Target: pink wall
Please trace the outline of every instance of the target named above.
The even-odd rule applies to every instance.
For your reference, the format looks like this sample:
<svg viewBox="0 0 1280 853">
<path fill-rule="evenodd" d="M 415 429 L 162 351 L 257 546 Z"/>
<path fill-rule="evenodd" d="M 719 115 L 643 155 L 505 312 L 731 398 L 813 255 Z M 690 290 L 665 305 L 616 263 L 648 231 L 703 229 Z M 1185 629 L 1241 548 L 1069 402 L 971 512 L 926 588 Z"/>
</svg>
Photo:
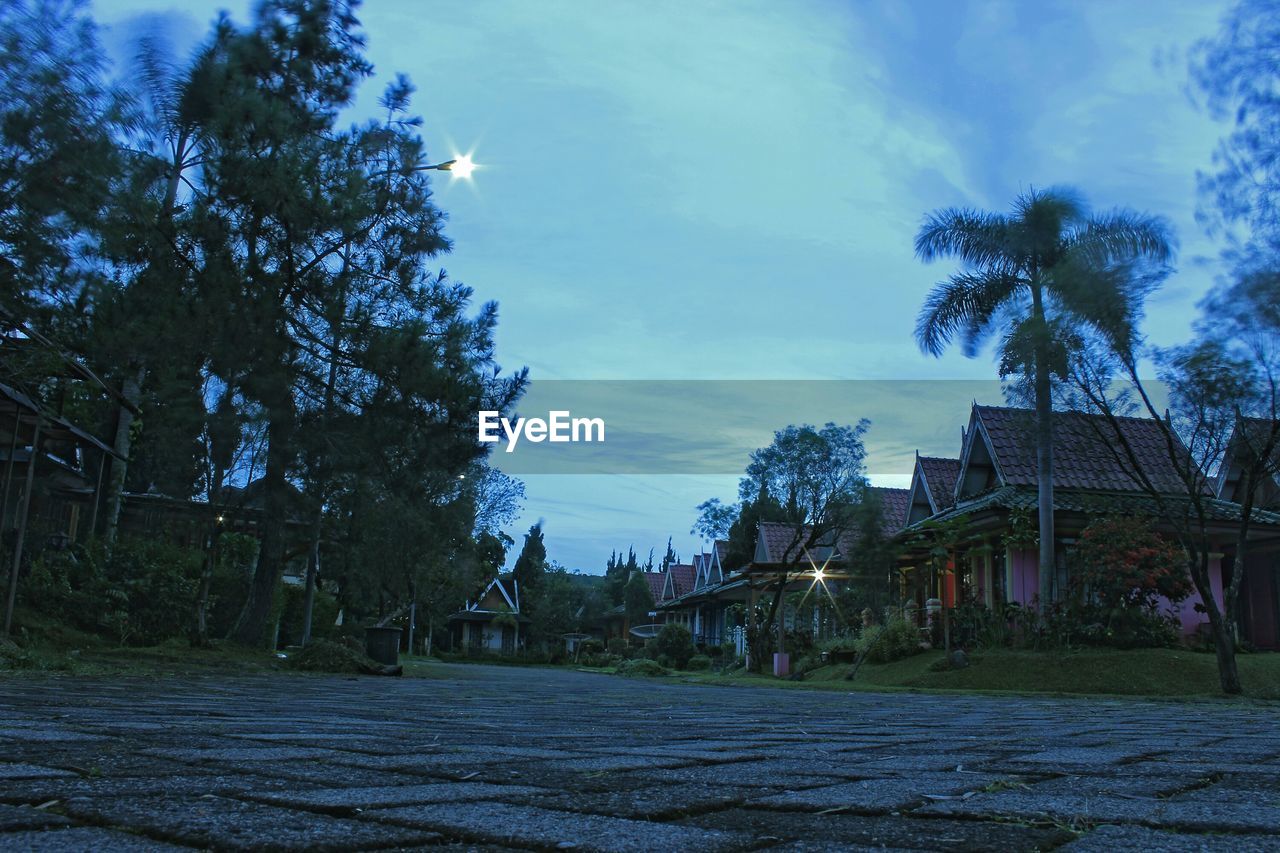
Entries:
<svg viewBox="0 0 1280 853">
<path fill-rule="evenodd" d="M 1166 599 L 1161 599 L 1160 610 L 1164 612 L 1174 612 L 1181 620 L 1183 635 L 1196 634 L 1199 625 L 1208 623 L 1207 614 L 1195 611 L 1195 606 L 1203 601 L 1197 590 L 1178 606 L 1171 605 Z M 1223 598 L 1221 564 L 1219 558 L 1211 558 L 1209 568 L 1212 594 L 1219 609 L 1221 611 Z"/>
<path fill-rule="evenodd" d="M 1011 555 L 1011 582 L 1007 594 L 1009 601 L 1029 605 L 1038 594 L 1038 552 L 1030 550 L 1012 550 Z M 1200 624 L 1208 622 L 1207 615 L 1196 611 L 1194 607 L 1202 601 L 1197 591 L 1176 607 L 1166 599 L 1161 599 L 1160 612 L 1173 612 L 1179 617 L 1184 635 L 1195 634 Z M 1220 608 L 1222 600 L 1222 580 L 1220 560 L 1216 558 L 1210 562 L 1210 574 L 1214 597 Z"/>
<path fill-rule="evenodd" d="M 1010 555 L 1011 576 L 1011 582 L 1007 594 L 1008 600 L 1029 606 L 1038 594 L 1038 552 L 1026 550 L 1013 550 Z"/>
</svg>

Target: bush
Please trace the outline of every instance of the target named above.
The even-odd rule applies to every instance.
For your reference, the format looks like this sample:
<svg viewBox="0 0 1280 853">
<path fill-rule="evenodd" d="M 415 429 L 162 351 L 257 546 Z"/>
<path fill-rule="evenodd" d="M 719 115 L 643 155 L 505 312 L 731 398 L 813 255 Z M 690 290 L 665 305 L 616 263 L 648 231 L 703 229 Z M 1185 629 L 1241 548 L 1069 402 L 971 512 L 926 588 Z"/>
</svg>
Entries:
<svg viewBox="0 0 1280 853">
<path fill-rule="evenodd" d="M 642 676 L 649 677 L 667 675 L 666 669 L 656 662 L 652 660 L 642 658 L 631 660 L 621 661 L 617 666 L 616 670 L 617 674 L 632 677 Z"/>
<path fill-rule="evenodd" d="M 302 642 L 305 617 L 305 586 L 285 585 L 282 591 L 282 609 L 280 617 L 280 640 L 283 645 L 298 644 Z M 316 588 L 313 601 L 312 624 L 311 639 L 334 639 L 337 635 L 335 621 L 340 608 L 334 595 Z"/>
<path fill-rule="evenodd" d="M 886 619 L 883 627 L 871 627 L 864 630 L 854 643 L 854 649 L 869 663 L 887 663 L 915 655 L 921 651 L 919 629 L 895 609 L 891 608 L 886 613 Z"/>
<path fill-rule="evenodd" d="M 288 663 L 293 668 L 305 671 L 356 674 L 381 666 L 363 654 L 342 644 L 326 640 L 315 640 L 290 658 Z"/>
<path fill-rule="evenodd" d="M 629 650 L 629 643 L 625 638 L 619 637 L 613 637 L 608 642 L 608 653 L 622 657 L 627 657 Z"/>
<path fill-rule="evenodd" d="M 1071 598 L 1065 609 L 1066 629 L 1084 642 L 1126 648 L 1171 646 L 1180 640 L 1180 621 L 1174 616 L 1159 611 L 1163 603 L 1178 604 L 1193 592 L 1184 559 L 1177 546 L 1156 533 L 1150 521 L 1139 517 L 1114 516 L 1097 519 L 1084 528 L 1072 559 Z"/>
<path fill-rule="evenodd" d="M 34 562 L 27 583 L 23 585 L 23 601 L 33 609 L 88 630 L 106 631 L 119 645 L 153 645 L 184 634 L 194 618 L 196 591 L 203 554 L 155 540 L 121 539 L 116 545 L 109 561 L 100 546 L 42 553 Z"/>
<path fill-rule="evenodd" d="M 605 645 L 601 640 L 595 639 L 589 639 L 583 641 L 579 646 L 579 655 L 581 660 L 591 656 L 603 654 L 605 650 Z"/>
<path fill-rule="evenodd" d="M 695 655 L 689 659 L 686 669 L 695 671 L 710 670 L 712 662 L 710 657 L 706 655 Z"/>
<path fill-rule="evenodd" d="M 665 657 L 671 667 L 684 670 L 688 665 L 689 661 L 696 653 L 690 632 L 682 626 L 672 623 L 665 624 L 655 639 L 655 649 L 658 654 L 658 660 L 662 661 Z"/>
</svg>

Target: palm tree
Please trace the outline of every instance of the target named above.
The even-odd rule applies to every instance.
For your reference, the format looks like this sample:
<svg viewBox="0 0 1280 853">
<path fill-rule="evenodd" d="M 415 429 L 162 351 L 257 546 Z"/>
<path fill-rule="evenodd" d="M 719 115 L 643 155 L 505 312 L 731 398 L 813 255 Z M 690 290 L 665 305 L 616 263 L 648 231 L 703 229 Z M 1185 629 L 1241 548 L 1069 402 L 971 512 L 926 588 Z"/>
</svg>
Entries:
<svg viewBox="0 0 1280 853">
<path fill-rule="evenodd" d="M 966 356 L 974 357 L 985 342 L 999 334 L 1000 375 L 1020 374 L 1033 386 L 1038 477 L 1039 550 L 1039 599 L 1042 610 L 1050 601 L 1054 572 L 1053 464 L 1051 376 L 1062 371 L 1071 347 L 1079 333 L 1092 331 L 1127 349 L 1141 301 L 1136 292 L 1148 281 L 1141 271 L 1164 266 L 1173 256 L 1172 238 L 1164 220 L 1123 210 L 1093 217 L 1077 193 L 1065 187 L 1026 191 L 1015 199 L 1011 215 L 950 207 L 928 215 L 915 240 L 916 255 L 926 263 L 945 256 L 960 259 L 962 270 L 933 286 L 918 316 L 915 334 L 921 350 L 938 357 L 955 338 Z"/>
</svg>

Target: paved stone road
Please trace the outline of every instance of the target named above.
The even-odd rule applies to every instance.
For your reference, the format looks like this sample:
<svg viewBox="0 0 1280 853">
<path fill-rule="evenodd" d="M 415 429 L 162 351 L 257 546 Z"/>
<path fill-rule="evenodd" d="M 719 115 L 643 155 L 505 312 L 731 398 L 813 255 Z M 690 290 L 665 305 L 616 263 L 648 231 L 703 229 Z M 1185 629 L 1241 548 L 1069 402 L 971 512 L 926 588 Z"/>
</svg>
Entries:
<svg viewBox="0 0 1280 853">
<path fill-rule="evenodd" d="M 864 849 L 1273 850 L 1280 848 L 1280 708 L 1273 706 L 859 694 L 709 687 L 541 669 L 441 666 L 439 679 L 278 676 L 102 679 L 28 678 L 0 680 L 0 850 L 172 850 L 186 847 L 348 850 L 432 846 L 601 850 Z"/>
</svg>

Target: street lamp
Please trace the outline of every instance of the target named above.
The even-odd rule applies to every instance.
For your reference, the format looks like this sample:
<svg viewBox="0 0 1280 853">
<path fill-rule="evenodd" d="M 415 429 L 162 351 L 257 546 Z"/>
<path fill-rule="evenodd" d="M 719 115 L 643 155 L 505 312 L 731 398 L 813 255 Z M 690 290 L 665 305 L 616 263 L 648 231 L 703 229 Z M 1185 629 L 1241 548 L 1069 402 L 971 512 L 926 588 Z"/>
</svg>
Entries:
<svg viewBox="0 0 1280 853">
<path fill-rule="evenodd" d="M 472 174 L 477 167 L 469 155 L 460 155 L 459 157 L 431 165 L 409 167 L 407 171 L 418 172 L 435 170 L 448 172 L 457 177 L 469 180 Z M 373 174 L 374 177 L 382 177 L 400 173 L 406 170 L 398 169 L 387 169 Z"/>
<path fill-rule="evenodd" d="M 464 179 L 469 179 L 474 171 L 476 166 L 469 155 L 462 155 L 456 158 L 438 164 L 420 167 L 420 170 L 436 170 L 445 171 Z"/>
</svg>

